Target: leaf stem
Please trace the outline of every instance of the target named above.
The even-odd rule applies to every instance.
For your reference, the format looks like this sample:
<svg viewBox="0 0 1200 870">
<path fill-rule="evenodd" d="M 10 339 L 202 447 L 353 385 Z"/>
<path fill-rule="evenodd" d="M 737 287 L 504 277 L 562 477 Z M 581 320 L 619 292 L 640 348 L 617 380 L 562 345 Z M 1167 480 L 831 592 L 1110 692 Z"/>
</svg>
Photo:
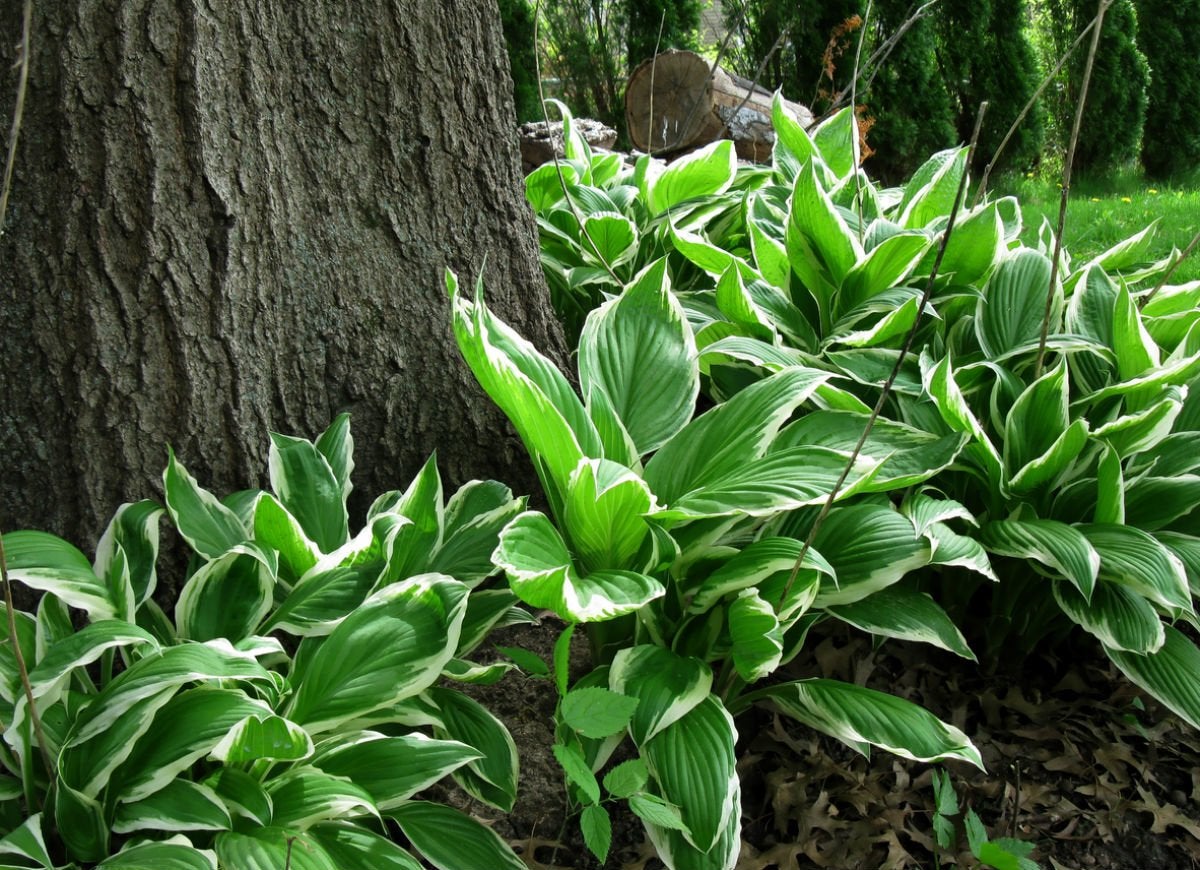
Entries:
<svg viewBox="0 0 1200 870">
<path fill-rule="evenodd" d="M 11 187 L 12 175 L 15 163 L 18 138 L 23 116 L 29 69 L 32 9 L 32 0 L 26 0 L 24 7 L 22 39 L 19 48 L 19 64 L 20 68 L 15 106 L 2 185 L 0 185 L 0 237 L 4 232 L 6 210 Z"/>
</svg>

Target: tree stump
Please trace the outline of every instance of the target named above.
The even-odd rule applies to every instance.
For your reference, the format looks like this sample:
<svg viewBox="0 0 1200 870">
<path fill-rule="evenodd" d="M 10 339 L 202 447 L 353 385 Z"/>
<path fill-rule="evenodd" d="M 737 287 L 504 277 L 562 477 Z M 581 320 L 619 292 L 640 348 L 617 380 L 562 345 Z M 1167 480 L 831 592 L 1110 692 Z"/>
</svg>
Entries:
<svg viewBox="0 0 1200 870">
<path fill-rule="evenodd" d="M 760 162 L 769 158 L 774 138 L 771 122 L 772 93 L 748 80 L 714 66 L 702 56 L 690 51 L 671 50 L 641 63 L 630 76 L 626 91 L 626 121 L 631 142 L 638 150 L 658 154 L 668 154 L 697 148 L 721 138 L 733 138 L 739 157 Z M 811 112 L 802 105 L 785 101 L 785 107 L 799 123 L 806 127 L 814 121 Z"/>
</svg>

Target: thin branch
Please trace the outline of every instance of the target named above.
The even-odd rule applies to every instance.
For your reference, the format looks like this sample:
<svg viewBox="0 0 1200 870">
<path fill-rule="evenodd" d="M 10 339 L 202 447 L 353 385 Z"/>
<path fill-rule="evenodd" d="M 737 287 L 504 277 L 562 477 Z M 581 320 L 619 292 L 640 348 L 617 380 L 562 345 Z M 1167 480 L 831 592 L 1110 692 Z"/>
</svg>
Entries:
<svg viewBox="0 0 1200 870">
<path fill-rule="evenodd" d="M 1189 257 L 1195 250 L 1200 243 L 1200 232 L 1197 232 L 1178 258 L 1167 271 L 1149 294 L 1141 300 L 1139 308 L 1143 306 L 1147 303 L 1165 286 L 1181 263 Z"/>
<path fill-rule="evenodd" d="M 660 52 L 662 35 L 665 24 L 665 8 L 660 20 L 660 25 L 656 40 L 654 58 L 651 63 L 650 76 L 650 89 L 647 122 L 647 131 L 646 142 L 652 150 L 654 117 L 653 111 L 655 88 L 655 78 L 657 66 L 657 58 Z M 633 63 L 631 58 L 628 63 Z"/>
<path fill-rule="evenodd" d="M 794 564 L 779 600 L 778 608 L 783 608 L 800 572 L 804 558 L 812 548 L 818 533 L 860 454 L 880 414 L 912 346 L 933 292 L 935 283 L 964 197 L 972 154 L 975 150 L 988 103 L 983 101 L 978 113 L 964 168 L 938 251 L 917 310 L 915 319 L 891 371 L 869 416 L 863 431 L 838 479 L 824 503 L 805 540 Z"/>
<path fill-rule="evenodd" d="M 1095 21 L 1090 48 L 1086 59 L 1076 111 L 1064 167 L 1060 206 L 1049 283 L 1034 372 L 1034 380 L 1038 379 L 1042 373 L 1054 297 L 1054 288 L 1058 278 L 1073 164 L 1092 71 L 1106 11 L 1113 0 L 1099 0 L 1098 12 Z"/>
<path fill-rule="evenodd" d="M 0 581 L 2 581 L 6 608 L 9 637 L 23 687 L 29 715 L 47 774 L 53 783 L 54 767 L 35 702 L 28 674 L 27 665 L 17 635 L 14 606 L 2 535 L 0 535 Z"/>
<path fill-rule="evenodd" d="M 867 29 L 873 6 L 873 0 L 868 0 L 859 30 L 859 38 L 855 56 L 850 98 L 852 139 L 851 146 L 854 158 L 855 200 L 858 211 L 858 231 L 860 243 L 864 238 L 865 230 L 863 218 L 863 210 L 861 176 L 859 169 L 860 144 L 857 111 L 857 83 L 860 69 L 861 55 Z"/>
<path fill-rule="evenodd" d="M 12 174 L 14 169 L 19 133 L 23 116 L 29 69 L 32 10 L 32 0 L 26 0 L 23 13 L 23 29 L 19 52 L 19 72 L 17 93 L 6 161 L 3 182 L 0 186 L 0 236 L 4 233 L 6 209 L 11 189 Z"/>
</svg>

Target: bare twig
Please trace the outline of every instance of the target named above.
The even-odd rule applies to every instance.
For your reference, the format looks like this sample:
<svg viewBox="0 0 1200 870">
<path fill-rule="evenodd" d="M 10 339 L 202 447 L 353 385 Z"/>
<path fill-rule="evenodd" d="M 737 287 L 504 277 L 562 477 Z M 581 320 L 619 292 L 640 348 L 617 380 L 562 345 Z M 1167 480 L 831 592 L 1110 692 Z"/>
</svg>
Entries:
<svg viewBox="0 0 1200 870">
<path fill-rule="evenodd" d="M 665 24 L 665 9 L 660 19 L 660 25 L 656 40 L 654 58 L 651 63 L 650 78 L 650 89 L 647 122 L 647 134 L 646 141 L 652 151 L 653 133 L 653 110 L 655 87 L 655 77 L 657 66 L 657 57 L 660 52 L 662 35 Z"/>
<path fill-rule="evenodd" d="M 903 364 L 912 347 L 925 310 L 931 298 L 936 280 L 964 197 L 971 158 L 976 146 L 988 103 L 984 102 L 980 105 L 964 168 L 938 251 L 917 309 L 916 316 L 894 365 L 867 420 L 864 429 L 833 488 L 825 501 L 802 546 L 780 597 L 778 607 L 783 608 L 799 574 L 805 557 L 811 549 L 818 533 L 861 452 L 900 372 Z"/>
<path fill-rule="evenodd" d="M 1059 271 L 1073 163 L 1082 121 L 1092 71 L 1106 11 L 1113 0 L 1100 0 L 1090 47 L 1085 63 L 1078 101 L 1064 166 L 1062 188 L 1051 270 L 1034 372 L 1034 380 L 1040 377 L 1042 373 L 1055 287 Z"/>
<path fill-rule="evenodd" d="M 28 712 L 47 773 L 52 782 L 54 775 L 54 767 L 35 702 L 28 674 L 27 665 L 17 635 L 14 606 L 2 535 L 0 535 L 0 581 L 2 581 L 6 608 L 9 637 L 22 683 L 28 707 Z"/>
<path fill-rule="evenodd" d="M 1168 282 L 1180 264 L 1186 260 L 1195 250 L 1200 243 L 1200 232 L 1197 232 L 1178 258 L 1165 273 L 1150 293 L 1141 300 L 1139 307 L 1143 306 L 1151 300 Z"/>
<path fill-rule="evenodd" d="M 3 183 L 0 187 L 0 236 L 4 233 L 6 209 L 11 189 L 12 175 L 15 163 L 18 138 L 22 120 L 29 73 L 32 8 L 32 0 L 26 0 L 23 13 L 23 28 L 18 60 L 19 68 L 18 87 L 3 179 Z"/>
<path fill-rule="evenodd" d="M 859 157 L 860 149 L 857 110 L 857 83 L 860 69 L 861 55 L 867 29 L 873 7 L 873 0 L 868 0 L 859 30 L 859 38 L 855 56 L 850 98 L 852 150 L 854 160 L 855 200 L 858 212 L 858 234 L 861 243 L 865 233 L 863 214 L 861 175 L 859 171 Z"/>
<path fill-rule="evenodd" d="M 991 172 L 1006 147 L 1029 113 L 1037 103 L 1042 94 L 1058 74 L 1060 70 L 1089 32 L 1097 25 L 1099 18 L 1095 16 L 1079 34 L 1058 60 L 1054 67 L 1044 78 L 1008 130 L 1001 142 L 985 167 L 972 205 L 977 205 L 986 191 Z"/>
</svg>

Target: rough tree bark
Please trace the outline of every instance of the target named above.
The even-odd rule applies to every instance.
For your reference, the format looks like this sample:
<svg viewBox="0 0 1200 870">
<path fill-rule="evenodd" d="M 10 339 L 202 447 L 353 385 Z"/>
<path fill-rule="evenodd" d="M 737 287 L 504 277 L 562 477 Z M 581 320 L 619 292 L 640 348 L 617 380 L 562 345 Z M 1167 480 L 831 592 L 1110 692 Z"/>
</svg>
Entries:
<svg viewBox="0 0 1200 870">
<path fill-rule="evenodd" d="M 38 0 L 35 11 L 30 85 L 10 208 L 0 245 L 0 372 L 0 528 L 46 528 L 90 547 L 119 502 L 158 494 L 168 444 L 215 493 L 265 484 L 267 430 L 316 435 L 339 411 L 350 410 L 356 443 L 356 487 L 363 498 L 404 485 L 434 448 L 449 481 L 489 475 L 528 487 L 531 480 L 520 445 L 461 364 L 451 336 L 442 270 L 449 265 L 469 284 L 485 262 L 490 304 L 542 347 L 564 353 L 537 262 L 535 230 L 521 193 L 509 75 L 496 4 L 465 0 L 428 3 L 415 0 L 258 0 L 249 4 L 194 0 Z M 10 69 L 20 28 L 20 0 L 0 0 L 0 71 Z M 12 117 L 15 75 L 3 75 L 0 130 Z"/>
</svg>

